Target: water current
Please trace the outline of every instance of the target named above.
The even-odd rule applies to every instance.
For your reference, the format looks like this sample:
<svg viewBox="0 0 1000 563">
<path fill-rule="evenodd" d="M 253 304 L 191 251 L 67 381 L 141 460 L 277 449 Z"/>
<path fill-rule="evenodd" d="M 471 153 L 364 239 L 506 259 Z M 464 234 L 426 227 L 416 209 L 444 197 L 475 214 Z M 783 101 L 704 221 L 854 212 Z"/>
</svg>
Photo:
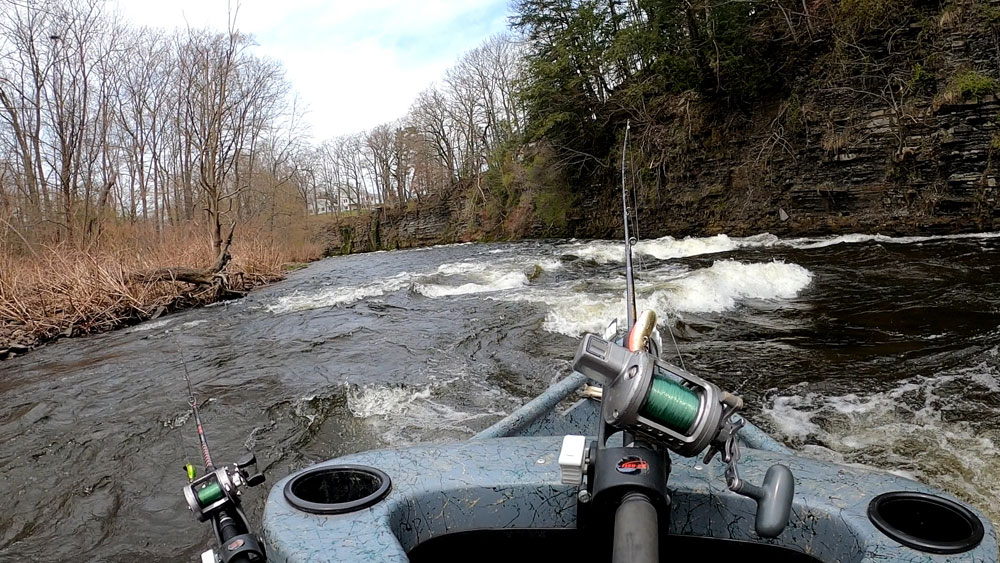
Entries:
<svg viewBox="0 0 1000 563">
<path fill-rule="evenodd" d="M 494 422 L 566 374 L 580 335 L 624 316 L 623 245 L 604 241 L 557 241 L 449 246 L 325 259 L 243 299 L 178 314 L 110 334 L 62 341 L 0 365 L 0 561 L 192 561 L 211 544 L 210 526 L 196 522 L 183 502 L 184 462 L 199 463 L 195 426 L 189 415 L 182 361 L 187 364 L 216 462 L 234 460 L 251 446 L 272 482 L 311 463 L 359 450 L 421 442 L 463 439 Z M 644 240 L 636 249 L 638 306 L 655 309 L 677 338 L 678 350 L 666 345 L 668 357 L 681 353 L 688 369 L 746 398 L 749 418 L 808 456 L 882 468 L 938 486 L 972 503 L 1000 522 L 1000 253 L 1000 233 L 904 239 L 864 235 L 784 240 L 771 236 Z M 252 518 L 259 519 L 266 491 L 250 490 L 245 503 Z"/>
</svg>

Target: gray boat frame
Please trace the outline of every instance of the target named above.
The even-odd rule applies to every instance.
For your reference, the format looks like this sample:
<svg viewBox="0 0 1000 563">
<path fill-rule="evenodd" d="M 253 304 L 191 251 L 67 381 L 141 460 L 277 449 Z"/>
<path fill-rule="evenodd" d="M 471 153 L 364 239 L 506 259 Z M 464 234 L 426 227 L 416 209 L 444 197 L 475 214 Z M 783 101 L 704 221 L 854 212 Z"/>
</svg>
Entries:
<svg viewBox="0 0 1000 563">
<path fill-rule="evenodd" d="M 271 562 L 408 562 L 407 553 L 423 541 L 449 534 L 486 529 L 547 529 L 576 527 L 577 487 L 561 484 L 557 460 L 564 434 L 590 434 L 596 427 L 600 402 L 576 397 L 586 378 L 575 372 L 467 442 L 417 445 L 409 447 L 362 452 L 323 462 L 309 469 L 347 465 L 377 467 L 392 479 L 389 494 L 371 506 L 346 514 L 312 514 L 294 508 L 283 495 L 286 484 L 301 471 L 278 482 L 270 492 L 264 512 L 263 533 Z M 952 498 L 947 494 L 907 478 L 870 468 L 840 465 L 800 456 L 748 422 L 739 435 L 744 447 L 740 467 L 743 477 L 759 483 L 768 467 L 778 462 L 790 467 L 795 477 L 795 493 L 790 523 L 777 539 L 763 541 L 754 534 L 755 502 L 726 489 L 723 463 L 717 459 L 710 464 L 674 455 L 668 484 L 673 500 L 669 534 L 719 538 L 777 545 L 833 563 L 887 562 L 998 561 L 998 546 L 995 528 L 983 514 L 972 508 L 986 530 L 982 542 L 972 550 L 952 555 L 934 555 L 903 546 L 876 529 L 867 514 L 870 501 L 879 494 L 895 491 L 911 491 Z"/>
</svg>

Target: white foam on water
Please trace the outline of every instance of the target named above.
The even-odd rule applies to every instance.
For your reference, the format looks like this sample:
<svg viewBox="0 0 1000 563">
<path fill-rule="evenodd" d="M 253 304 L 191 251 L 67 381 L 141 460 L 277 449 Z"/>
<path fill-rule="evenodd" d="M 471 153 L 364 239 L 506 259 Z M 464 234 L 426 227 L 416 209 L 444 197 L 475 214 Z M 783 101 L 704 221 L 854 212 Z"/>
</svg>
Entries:
<svg viewBox="0 0 1000 563">
<path fill-rule="evenodd" d="M 985 408 L 980 404 L 970 404 L 964 393 L 987 391 L 994 394 L 998 387 L 995 367 L 983 363 L 954 373 L 928 377 L 921 376 L 902 381 L 886 391 L 860 392 L 831 396 L 809 391 L 805 383 L 774 397 L 771 405 L 763 410 L 763 414 L 777 433 L 777 437 L 819 458 L 878 467 L 949 491 L 971 502 L 991 515 L 994 522 L 1000 518 L 1000 478 L 996 469 L 1000 464 L 1000 435 L 995 428 L 978 423 L 997 416 L 996 412 L 983 412 L 981 417 L 969 415 Z"/>
<path fill-rule="evenodd" d="M 553 295 L 542 301 L 551 306 L 543 322 L 542 328 L 549 332 L 561 334 L 576 338 L 588 332 L 600 334 L 611 321 L 618 318 L 618 314 L 623 311 L 624 300 L 593 298 L 588 295 Z M 624 324 L 624 319 L 618 319 L 620 324 Z"/>
<path fill-rule="evenodd" d="M 174 429 L 181 428 L 187 421 L 191 417 L 192 411 L 189 409 L 180 412 L 172 417 L 171 419 L 162 421 L 162 424 L 164 428 Z"/>
<path fill-rule="evenodd" d="M 346 286 L 323 289 L 319 291 L 302 293 L 297 292 L 279 298 L 272 304 L 265 306 L 271 313 L 280 314 L 350 304 L 368 298 L 381 296 L 402 289 L 410 284 L 413 274 L 405 272 L 392 277 L 357 286 Z"/>
<path fill-rule="evenodd" d="M 484 272 L 487 268 L 487 264 L 483 262 L 477 262 L 465 261 L 467 262 L 448 263 L 440 265 L 437 269 L 437 272 L 444 275 L 460 275 Z"/>
<path fill-rule="evenodd" d="M 741 300 L 750 299 L 771 300 L 796 298 L 809 284 L 813 276 L 805 267 L 778 261 L 763 263 L 745 263 L 729 260 L 715 261 L 711 267 L 697 270 L 672 280 L 654 285 L 654 289 L 649 299 L 654 310 L 699 313 L 711 312 L 715 313 L 733 309 Z"/>
<path fill-rule="evenodd" d="M 648 240 L 641 240 L 632 247 L 637 255 L 645 255 L 662 260 L 728 252 L 743 248 L 775 246 L 781 242 L 779 238 L 768 233 L 746 237 L 730 237 L 724 234 L 707 237 L 686 237 L 679 239 L 669 236 Z M 571 255 L 603 264 L 614 262 L 624 262 L 624 244 L 619 242 L 601 241 L 592 241 L 588 242 L 573 242 L 562 246 L 561 250 L 564 255 Z"/>
<path fill-rule="evenodd" d="M 414 289 L 424 296 L 433 298 L 462 295 L 499 292 L 525 287 L 530 283 L 529 274 L 532 278 L 541 271 L 554 272 L 562 267 L 561 261 L 551 259 L 535 259 L 518 257 L 490 262 L 469 261 L 444 264 L 437 268 L 438 275 L 431 281 L 423 281 L 414 284 Z M 444 276 L 444 280 L 439 279 Z"/>
<path fill-rule="evenodd" d="M 679 312 L 699 313 L 720 312 L 734 308 L 744 299 L 779 300 L 796 298 L 812 279 L 812 274 L 802 266 L 780 262 L 756 263 L 748 264 L 729 260 L 717 261 L 709 268 L 693 270 L 674 269 L 647 272 L 643 279 L 637 282 L 637 301 L 640 309 L 651 308 L 663 316 Z M 544 288 L 531 288 L 497 295 L 492 298 L 500 300 L 533 302 L 546 305 L 548 309 L 542 329 L 576 338 L 587 332 L 599 333 L 614 319 L 625 322 L 620 316 L 624 310 L 624 280 L 609 281 L 601 287 L 592 282 Z"/>
<path fill-rule="evenodd" d="M 127 330 L 126 333 L 133 333 L 150 331 L 162 328 L 172 323 L 174 319 L 162 319 L 164 320 L 149 321 L 141 323 Z"/>
<path fill-rule="evenodd" d="M 347 394 L 347 406 L 353 416 L 364 420 L 378 431 L 381 439 L 388 445 L 410 444 L 416 441 L 467 437 L 475 433 L 475 429 L 469 424 L 483 418 L 501 416 L 503 412 L 490 410 L 486 412 L 468 413 L 434 400 L 434 390 L 455 380 L 440 382 L 436 381 L 416 390 L 408 387 L 379 385 L 349 386 Z"/>
<path fill-rule="evenodd" d="M 796 396 L 783 396 L 775 397 L 772 406 L 764 411 L 770 418 L 776 430 L 784 437 L 803 440 L 822 431 L 821 427 L 811 420 L 813 414 L 811 411 L 802 409 L 803 403 L 809 402 L 812 397 L 807 398 Z"/>
<path fill-rule="evenodd" d="M 788 239 L 790 240 L 780 242 L 782 245 L 800 249 L 811 249 L 822 248 L 842 244 L 853 244 L 869 242 L 875 242 L 887 244 L 909 244 L 949 240 L 976 239 L 991 239 L 1000 237 L 1000 233 L 994 232 L 992 233 L 972 233 L 949 235 L 893 237 L 877 234 L 851 234 L 827 237 Z"/>
<path fill-rule="evenodd" d="M 590 280 L 586 282 L 567 282 L 541 287 L 530 287 L 508 292 L 490 295 L 486 297 L 493 300 L 512 302 L 526 302 L 538 304 L 547 310 L 542 326 L 544 330 L 573 337 L 578 337 L 587 332 L 601 333 L 608 324 L 624 311 L 624 281 L 610 281 Z"/>
<path fill-rule="evenodd" d="M 969 377 L 970 380 L 994 393 L 1000 393 L 1000 379 L 997 375 L 995 370 L 988 364 L 985 361 L 970 370 Z M 994 348 L 993 352 L 997 351 Z"/>
<path fill-rule="evenodd" d="M 312 408 L 311 403 L 316 397 L 315 395 L 308 395 L 294 402 L 293 411 L 295 415 L 308 420 L 309 425 L 311 425 L 317 420 L 317 415 Z"/>
<path fill-rule="evenodd" d="M 419 283 L 414 286 L 415 290 L 424 296 L 432 298 L 493 292 L 513 289 L 526 286 L 529 282 L 528 277 L 522 272 L 501 272 L 482 272 L 482 283 L 470 282 L 455 286 L 440 284 L 429 284 Z"/>
<path fill-rule="evenodd" d="M 435 249 L 439 249 L 453 247 L 460 247 L 472 245 L 477 243 L 471 241 L 469 242 L 453 243 L 437 244 L 428 248 Z M 419 248 L 414 250 L 420 250 Z"/>
<path fill-rule="evenodd" d="M 1000 238 L 1000 232 L 950 235 L 893 237 L 876 234 L 852 234 L 822 237 L 799 238 L 783 240 L 769 233 L 765 233 L 748 237 L 733 237 L 723 234 L 707 237 L 686 237 L 679 239 L 669 236 L 648 240 L 640 240 L 633 248 L 636 253 L 663 260 L 726 252 L 747 248 L 790 247 L 800 249 L 817 249 L 842 244 L 854 244 L 874 241 L 889 244 L 911 244 L 944 240 Z M 575 241 L 561 246 L 562 253 L 603 264 L 615 262 L 624 262 L 624 243 L 598 240 L 586 242 Z"/>
<path fill-rule="evenodd" d="M 554 272 L 563 269 L 563 264 L 559 259 L 546 258 L 544 259 L 539 259 L 531 260 L 531 265 L 537 267 L 546 272 Z"/>
<path fill-rule="evenodd" d="M 417 400 L 425 400 L 430 397 L 431 392 L 430 385 L 417 391 L 403 387 L 374 386 L 349 386 L 347 394 L 347 406 L 354 417 L 364 418 L 375 416 L 385 416 L 399 414 L 403 414 L 410 404 Z"/>
<path fill-rule="evenodd" d="M 331 287 L 316 291 L 296 292 L 279 298 L 265 307 L 270 313 L 279 314 L 346 305 L 367 299 L 380 297 L 412 285 L 415 291 L 425 296 L 433 298 L 503 291 L 524 287 L 541 271 L 551 272 L 562 268 L 562 263 L 556 259 L 518 256 L 491 261 L 466 261 L 441 264 L 432 273 L 404 272 L 391 277 L 359 285 Z"/>
<path fill-rule="evenodd" d="M 724 234 L 708 237 L 687 237 L 680 239 L 668 236 L 657 239 L 638 242 L 634 247 L 635 251 L 662 260 L 733 251 L 742 248 L 774 246 L 779 240 L 776 236 L 765 233 L 751 237 L 739 238 L 732 238 Z"/>
<path fill-rule="evenodd" d="M 624 262 L 624 243 L 617 243 L 606 241 L 592 241 L 588 242 L 572 242 L 560 247 L 561 254 L 574 256 L 601 264 L 605 264 L 613 262 Z"/>
</svg>

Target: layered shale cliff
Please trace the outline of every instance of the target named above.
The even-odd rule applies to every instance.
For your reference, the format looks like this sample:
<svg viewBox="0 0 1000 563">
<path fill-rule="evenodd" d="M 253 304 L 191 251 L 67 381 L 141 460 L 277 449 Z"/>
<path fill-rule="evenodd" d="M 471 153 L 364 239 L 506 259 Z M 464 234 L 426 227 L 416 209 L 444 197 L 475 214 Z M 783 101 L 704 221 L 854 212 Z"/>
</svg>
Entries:
<svg viewBox="0 0 1000 563">
<path fill-rule="evenodd" d="M 469 238 L 460 239 L 460 225 L 454 199 L 435 199 L 424 204 L 400 208 L 381 207 L 344 216 L 336 216 L 323 226 L 322 239 L 328 255 L 419 247 L 455 242 Z"/>
</svg>

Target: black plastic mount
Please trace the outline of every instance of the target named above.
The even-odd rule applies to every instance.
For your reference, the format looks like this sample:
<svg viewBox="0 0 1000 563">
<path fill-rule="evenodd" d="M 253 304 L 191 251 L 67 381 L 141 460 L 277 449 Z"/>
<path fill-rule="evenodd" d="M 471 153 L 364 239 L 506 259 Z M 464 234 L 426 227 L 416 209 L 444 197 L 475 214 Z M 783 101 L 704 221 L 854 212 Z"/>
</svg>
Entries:
<svg viewBox="0 0 1000 563">
<path fill-rule="evenodd" d="M 248 562 L 252 563 L 261 562 L 266 560 L 265 552 L 258 538 L 254 534 L 246 533 L 230 538 L 224 545 L 220 546 L 220 556 L 223 563 L 237 563 Z"/>
<path fill-rule="evenodd" d="M 614 447 L 610 448 L 597 448 L 596 459 L 592 460 L 593 471 L 592 502 L 595 507 L 610 506 L 610 512 L 614 510 L 628 491 L 640 492 L 646 495 L 658 510 L 669 505 L 669 496 L 666 489 L 666 484 L 670 469 L 670 459 L 663 451 L 644 447 Z"/>
<path fill-rule="evenodd" d="M 666 451 L 649 448 L 642 445 L 628 447 L 601 447 L 591 446 L 587 480 L 588 502 L 579 502 L 577 527 L 589 537 L 600 538 L 610 546 L 615 526 L 615 515 L 624 498 L 629 494 L 639 493 L 645 496 L 656 510 L 658 534 L 655 541 L 662 543 L 667 536 L 669 528 L 671 499 L 667 490 L 667 481 L 670 470 L 670 459 Z"/>
<path fill-rule="evenodd" d="M 261 563 L 266 562 L 266 550 L 258 537 L 251 532 L 245 515 L 239 505 L 235 505 L 215 512 L 212 519 L 219 546 L 218 555 L 223 563 Z"/>
</svg>

